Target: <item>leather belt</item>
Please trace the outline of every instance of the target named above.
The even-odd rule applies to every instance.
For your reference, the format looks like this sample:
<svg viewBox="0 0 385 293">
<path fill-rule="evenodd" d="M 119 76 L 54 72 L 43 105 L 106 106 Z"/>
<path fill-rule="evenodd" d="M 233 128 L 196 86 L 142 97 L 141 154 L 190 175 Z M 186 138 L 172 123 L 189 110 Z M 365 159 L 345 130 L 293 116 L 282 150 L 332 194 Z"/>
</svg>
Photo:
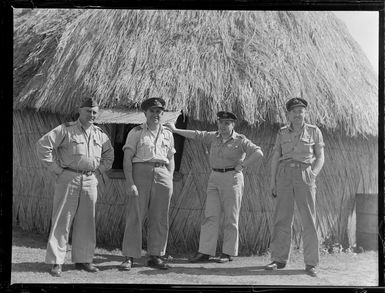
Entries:
<svg viewBox="0 0 385 293">
<path fill-rule="evenodd" d="M 292 162 L 283 162 L 283 165 L 287 167 L 296 168 L 300 168 L 304 166 L 309 166 L 308 164 L 299 162 L 295 162 L 291 161 Z"/>
<path fill-rule="evenodd" d="M 147 164 L 151 165 L 155 167 L 164 167 L 168 164 L 160 162 L 134 162 L 136 163 L 140 163 Z"/>
<path fill-rule="evenodd" d="M 72 168 L 66 167 L 67 168 L 63 168 L 66 170 L 81 174 L 89 176 L 93 175 L 95 172 L 96 171 L 92 171 L 88 170 L 89 171 L 81 170 L 77 170 Z"/>
<path fill-rule="evenodd" d="M 213 171 L 218 172 L 224 173 L 229 171 L 233 171 L 236 169 L 234 168 L 212 168 Z"/>
</svg>

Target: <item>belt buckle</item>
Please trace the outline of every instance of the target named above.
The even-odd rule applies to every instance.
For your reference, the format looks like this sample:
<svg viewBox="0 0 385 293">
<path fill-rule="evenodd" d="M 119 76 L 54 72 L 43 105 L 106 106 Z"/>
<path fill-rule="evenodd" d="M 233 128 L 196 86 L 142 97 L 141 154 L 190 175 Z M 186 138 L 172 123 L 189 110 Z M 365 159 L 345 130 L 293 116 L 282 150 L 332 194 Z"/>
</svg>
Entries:
<svg viewBox="0 0 385 293">
<path fill-rule="evenodd" d="M 161 163 L 157 162 L 155 162 L 154 165 L 154 167 L 160 167 L 161 165 Z"/>
<path fill-rule="evenodd" d="M 290 162 L 289 167 L 291 167 L 293 168 L 297 166 L 296 163 L 291 163 Z"/>
<path fill-rule="evenodd" d="M 93 171 L 84 171 L 84 174 L 88 176 L 91 176 L 93 173 Z"/>
</svg>

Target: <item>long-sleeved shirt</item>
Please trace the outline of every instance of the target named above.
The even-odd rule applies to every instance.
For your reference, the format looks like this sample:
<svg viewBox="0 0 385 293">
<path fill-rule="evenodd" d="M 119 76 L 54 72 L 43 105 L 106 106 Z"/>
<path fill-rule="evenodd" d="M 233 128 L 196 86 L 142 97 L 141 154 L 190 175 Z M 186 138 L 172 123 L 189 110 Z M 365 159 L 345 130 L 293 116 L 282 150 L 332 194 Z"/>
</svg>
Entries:
<svg viewBox="0 0 385 293">
<path fill-rule="evenodd" d="M 102 129 L 92 124 L 87 131 L 82 127 L 80 121 L 78 121 L 64 123 L 58 126 L 39 139 L 36 145 L 38 157 L 51 171 L 57 174 L 61 173 L 63 168 L 70 168 L 82 171 L 94 171 L 98 169 L 103 172 L 111 168 L 114 158 L 114 151 L 108 136 L 104 133 Z"/>
</svg>

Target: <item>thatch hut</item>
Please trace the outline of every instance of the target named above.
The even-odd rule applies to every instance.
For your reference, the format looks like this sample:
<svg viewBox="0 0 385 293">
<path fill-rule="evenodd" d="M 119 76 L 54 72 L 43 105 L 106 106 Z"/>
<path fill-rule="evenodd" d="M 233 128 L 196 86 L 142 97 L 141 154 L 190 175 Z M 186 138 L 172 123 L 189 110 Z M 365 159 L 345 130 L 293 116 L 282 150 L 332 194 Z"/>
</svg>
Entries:
<svg viewBox="0 0 385 293">
<path fill-rule="evenodd" d="M 286 122 L 283 106 L 287 98 L 298 95 L 306 98 L 310 104 L 308 121 L 319 126 L 323 132 L 326 145 L 325 167 L 319 176 L 317 199 L 318 225 L 322 238 L 348 245 L 354 245 L 355 193 L 376 193 L 378 184 L 377 157 L 377 127 L 378 123 L 377 78 L 366 57 L 343 23 L 330 12 L 254 11 L 152 11 L 126 10 L 17 11 L 15 15 L 14 175 L 13 188 L 13 211 L 15 223 L 26 229 L 49 233 L 53 180 L 36 158 L 34 144 L 40 136 L 72 116 L 81 97 L 93 95 L 100 101 L 104 115 L 99 121 L 109 134 L 115 146 L 117 159 L 111 174 L 100 179 L 97 209 L 97 243 L 120 247 L 124 229 L 124 214 L 127 201 L 119 156 L 122 143 L 128 130 L 139 122 L 138 106 L 143 99 L 154 94 L 166 97 L 169 119 L 182 110 L 185 115 L 178 117 L 179 126 L 191 129 L 215 129 L 215 113 L 222 109 L 233 110 L 241 119 L 236 129 L 262 147 L 265 157 L 262 163 L 246 171 L 244 196 L 240 219 L 240 254 L 265 252 L 269 242 L 274 201 L 268 191 L 270 156 L 277 129 Z M 169 252 L 191 252 L 197 248 L 209 169 L 206 150 L 200 143 L 187 140 L 178 142 L 178 154 L 181 159 L 177 164 L 170 214 Z M 294 243 L 300 245 L 300 221 L 296 213 L 294 228 Z"/>
</svg>

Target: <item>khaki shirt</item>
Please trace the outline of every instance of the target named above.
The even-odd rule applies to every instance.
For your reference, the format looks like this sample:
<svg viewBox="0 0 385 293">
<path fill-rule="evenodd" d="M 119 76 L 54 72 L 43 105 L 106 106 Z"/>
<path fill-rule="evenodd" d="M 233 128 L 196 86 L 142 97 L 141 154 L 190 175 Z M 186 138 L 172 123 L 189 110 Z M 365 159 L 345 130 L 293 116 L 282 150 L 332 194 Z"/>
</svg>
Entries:
<svg viewBox="0 0 385 293">
<path fill-rule="evenodd" d="M 222 138 L 219 132 L 214 132 L 200 131 L 196 130 L 196 134 L 195 138 L 207 145 L 210 145 L 210 153 L 209 160 L 211 168 L 230 168 L 234 167 L 243 161 L 245 157 L 250 155 L 261 148 L 253 143 L 243 135 L 239 134 L 234 131 L 229 139 L 223 142 Z"/>
<path fill-rule="evenodd" d="M 322 134 L 319 128 L 316 126 L 304 123 L 304 127 L 297 137 L 291 125 L 287 125 L 281 128 L 278 133 L 274 147 L 274 151 L 278 151 L 281 156 L 279 160 L 281 161 L 286 160 L 292 160 L 308 164 L 312 164 L 315 159 L 315 155 L 314 151 L 315 149 L 324 147 L 324 143 Z"/>
<path fill-rule="evenodd" d="M 94 171 L 98 169 L 101 171 L 105 171 L 111 168 L 114 158 L 114 150 L 108 137 L 98 126 L 91 125 L 87 132 L 83 129 L 79 120 L 62 124 L 52 130 L 39 139 L 37 143 L 37 152 L 39 159 L 43 161 L 51 171 L 57 174 L 61 173 L 62 169 L 67 167 L 78 170 L 85 171 Z"/>
<path fill-rule="evenodd" d="M 131 150 L 134 154 L 132 161 L 133 163 L 140 162 L 144 162 L 148 161 L 169 164 L 169 160 L 172 158 L 176 151 L 174 147 L 174 141 L 173 134 L 167 129 L 160 125 L 159 130 L 157 134 L 152 133 L 147 127 L 147 123 L 144 123 L 135 127 L 128 133 L 125 144 L 122 148 L 124 152 L 127 148 Z"/>
</svg>

